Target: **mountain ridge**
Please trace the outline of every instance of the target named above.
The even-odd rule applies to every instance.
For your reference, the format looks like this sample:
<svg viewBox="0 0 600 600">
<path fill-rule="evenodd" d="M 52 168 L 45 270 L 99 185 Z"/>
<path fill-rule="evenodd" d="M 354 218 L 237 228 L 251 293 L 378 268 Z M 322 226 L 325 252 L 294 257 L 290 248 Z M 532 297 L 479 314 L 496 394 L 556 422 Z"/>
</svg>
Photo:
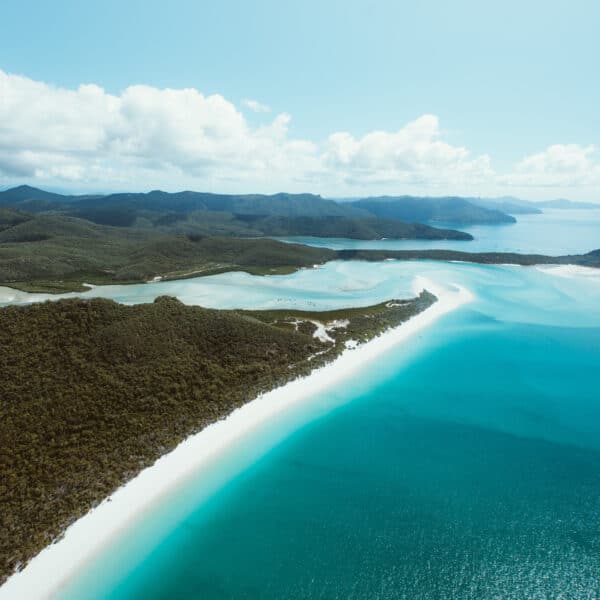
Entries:
<svg viewBox="0 0 600 600">
<path fill-rule="evenodd" d="M 270 195 L 256 194 L 234 195 L 187 191 L 172 193 L 156 190 L 145 193 L 121 193 L 102 196 L 63 196 L 26 186 L 0 192 L 0 207 L 41 215 L 48 214 L 79 218 L 100 225 L 137 229 L 153 230 L 160 233 L 176 233 L 249 237 L 310 235 L 324 237 L 343 237 L 359 239 L 377 239 L 383 237 L 398 239 L 443 239 L 472 240 L 472 235 L 453 229 L 441 229 L 424 224 L 406 223 L 396 219 L 383 218 L 356 207 L 344 206 L 315 194 L 295 194 L 281 193 Z"/>
</svg>

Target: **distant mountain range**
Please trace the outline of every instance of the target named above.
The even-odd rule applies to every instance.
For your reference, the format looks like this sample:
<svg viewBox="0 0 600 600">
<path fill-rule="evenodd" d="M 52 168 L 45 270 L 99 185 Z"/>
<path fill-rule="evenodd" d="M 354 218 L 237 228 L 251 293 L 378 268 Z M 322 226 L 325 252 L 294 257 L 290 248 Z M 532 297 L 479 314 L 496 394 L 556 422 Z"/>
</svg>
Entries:
<svg viewBox="0 0 600 600">
<path fill-rule="evenodd" d="M 509 214 L 541 214 L 544 208 L 553 209 L 600 209 L 600 204 L 580 201 L 573 201 L 566 199 L 560 199 L 534 202 L 522 200 L 511 196 L 487 199 L 483 198 L 476 198 L 470 199 L 471 202 L 483 206 L 500 210 Z"/>
<path fill-rule="evenodd" d="M 555 199 L 557 200 L 544 201 L 537 204 L 545 208 L 566 209 L 600 209 L 600 204 L 596 203 L 577 201 L 573 201 L 566 199 Z"/>
<path fill-rule="evenodd" d="M 106 195 L 70 196 L 52 193 L 27 186 L 21 186 L 0 193 L 0 207 L 23 211 L 29 214 L 75 217 L 94 224 L 142 230 L 155 230 L 161 233 L 176 233 L 246 237 L 277 236 L 309 236 L 363 239 L 376 239 L 384 237 L 395 239 L 443 239 L 472 240 L 471 234 L 451 229 L 443 229 L 419 222 L 415 219 L 404 221 L 397 218 L 380 216 L 356 206 L 341 204 L 314 194 L 234 195 L 204 193 L 188 191 L 176 193 L 157 191 L 146 193 L 123 193 Z"/>
<path fill-rule="evenodd" d="M 422 204 L 418 208 L 425 210 L 430 210 L 434 213 L 440 210 L 445 210 L 449 207 L 453 211 L 459 211 L 463 212 L 463 218 L 467 218 L 470 223 L 473 216 L 464 213 L 464 202 L 473 205 L 501 212 L 509 215 L 532 214 L 542 214 L 544 208 L 557 209 L 600 209 L 600 203 L 596 203 L 561 199 L 534 202 L 524 200 L 511 196 L 505 196 L 494 198 L 468 197 L 437 197 L 399 196 L 398 197 L 360 198 L 335 198 L 336 201 L 346 205 L 366 201 L 378 201 L 382 200 L 393 201 L 407 206 L 416 201 Z M 484 222 L 491 223 L 489 215 Z M 478 218 L 474 212 L 474 219 Z M 459 223 L 461 221 L 451 221 Z"/>
<path fill-rule="evenodd" d="M 470 234 L 458 231 L 454 227 L 510 224 L 516 221 L 514 215 L 539 214 L 545 208 L 600 208 L 600 205 L 563 200 L 534 203 L 511 197 L 494 198 L 387 196 L 336 201 L 313 194 L 217 194 L 188 191 L 172 193 L 157 190 L 146 193 L 124 193 L 74 196 L 51 192 L 24 185 L 0 192 L 0 206 L 32 214 L 75 217 L 95 224 L 144 230 L 153 229 L 158 232 L 247 237 L 276 236 L 308 236 L 365 239 L 391 238 L 396 239 L 473 239 Z"/>
<path fill-rule="evenodd" d="M 428 222 L 449 223 L 462 225 L 485 224 L 504 224 L 517 222 L 514 217 L 495 208 L 481 206 L 461 197 L 445 197 L 384 196 L 380 197 L 370 197 L 349 203 L 348 206 L 360 209 L 382 218 L 388 218 L 402 220 L 408 222 Z"/>
</svg>

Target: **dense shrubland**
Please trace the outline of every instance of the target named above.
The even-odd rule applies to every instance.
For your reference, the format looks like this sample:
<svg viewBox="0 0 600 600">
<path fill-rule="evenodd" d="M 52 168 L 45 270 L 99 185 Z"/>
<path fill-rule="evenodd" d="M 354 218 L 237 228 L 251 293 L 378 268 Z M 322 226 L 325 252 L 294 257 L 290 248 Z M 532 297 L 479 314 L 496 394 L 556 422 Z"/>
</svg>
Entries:
<svg viewBox="0 0 600 600">
<path fill-rule="evenodd" d="M 338 355 L 347 339 L 365 340 L 427 308 L 436 298 L 425 292 L 415 299 L 365 308 L 316 313 L 297 311 L 222 311 L 185 306 L 173 298 L 161 297 L 151 304 L 124 306 L 108 300 L 68 300 L 0 309 L 0 568 L 0 581 L 59 536 L 63 529 L 133 476 L 189 436 L 261 393 L 308 372 Z M 333 342 L 323 342 L 313 336 L 316 320 L 325 325 L 341 320 L 349 321 L 344 327 L 330 330 Z"/>
</svg>

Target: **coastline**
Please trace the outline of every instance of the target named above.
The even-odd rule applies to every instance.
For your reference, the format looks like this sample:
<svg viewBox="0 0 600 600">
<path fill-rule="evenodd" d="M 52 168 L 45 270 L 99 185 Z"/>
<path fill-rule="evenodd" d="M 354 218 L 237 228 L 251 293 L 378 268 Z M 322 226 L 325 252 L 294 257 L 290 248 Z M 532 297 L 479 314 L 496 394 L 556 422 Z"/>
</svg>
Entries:
<svg viewBox="0 0 600 600">
<path fill-rule="evenodd" d="M 430 307 L 399 326 L 354 349 L 347 349 L 334 361 L 314 371 L 310 374 L 260 396 L 236 410 L 224 419 L 212 424 L 184 441 L 171 452 L 162 457 L 69 527 L 59 541 L 47 547 L 29 562 L 23 571 L 13 574 L 0 588 L 0 600 L 18 598 L 39 599 L 52 597 L 77 571 L 135 519 L 202 467 L 208 465 L 215 457 L 276 415 L 337 383 L 386 351 L 432 323 L 443 315 L 474 299 L 470 291 L 458 286 L 453 290 L 444 289 L 424 277 L 416 277 L 412 284 L 416 294 L 426 288 L 437 296 L 438 300 Z"/>
</svg>

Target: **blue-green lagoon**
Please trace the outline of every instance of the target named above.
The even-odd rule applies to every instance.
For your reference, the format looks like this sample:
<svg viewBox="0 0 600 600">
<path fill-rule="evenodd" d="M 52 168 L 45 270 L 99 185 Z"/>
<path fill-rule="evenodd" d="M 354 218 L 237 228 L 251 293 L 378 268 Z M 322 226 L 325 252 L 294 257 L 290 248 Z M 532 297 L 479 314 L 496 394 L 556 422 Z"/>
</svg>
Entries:
<svg viewBox="0 0 600 600">
<path fill-rule="evenodd" d="M 206 495 L 207 473 L 201 473 L 108 548 L 58 597 L 66 599 L 203 598 L 212 599 L 279 598 L 596 598 L 600 593 L 600 349 L 600 276 L 556 274 L 529 268 L 390 262 L 378 265 L 336 263 L 297 275 L 328 280 L 331 297 L 347 294 L 349 303 L 387 298 L 393 289 L 404 290 L 417 272 L 440 282 L 467 285 L 477 296 L 476 301 L 447 316 L 332 391 L 255 435 L 220 461 L 223 479 Z M 284 297 L 294 277 L 281 278 L 280 295 Z"/>
</svg>

